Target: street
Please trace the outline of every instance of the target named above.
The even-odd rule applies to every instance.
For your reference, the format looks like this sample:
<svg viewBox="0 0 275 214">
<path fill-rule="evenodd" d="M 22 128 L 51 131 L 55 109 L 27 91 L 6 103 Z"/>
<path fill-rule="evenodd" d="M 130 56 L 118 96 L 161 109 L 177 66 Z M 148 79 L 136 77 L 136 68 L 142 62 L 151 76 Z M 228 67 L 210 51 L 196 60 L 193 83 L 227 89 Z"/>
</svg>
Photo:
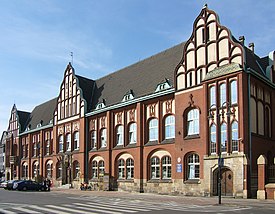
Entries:
<svg viewBox="0 0 275 214">
<path fill-rule="evenodd" d="M 94 191 L 66 190 L 54 189 L 50 192 L 31 192 L 9 191 L 1 189 L 0 192 L 0 213 L 10 214 L 19 213 L 45 213 L 49 214 L 53 213 L 62 214 L 79 213 L 96 214 L 100 213 L 113 214 L 136 213 L 160 214 L 199 213 L 236 213 L 255 214 L 260 212 L 263 214 L 275 213 L 275 201 L 260 201 L 253 199 L 243 199 L 223 198 L 222 205 L 217 205 L 217 198 L 195 197 L 173 196 L 166 196 L 153 194 L 116 192 L 100 192 Z"/>
</svg>

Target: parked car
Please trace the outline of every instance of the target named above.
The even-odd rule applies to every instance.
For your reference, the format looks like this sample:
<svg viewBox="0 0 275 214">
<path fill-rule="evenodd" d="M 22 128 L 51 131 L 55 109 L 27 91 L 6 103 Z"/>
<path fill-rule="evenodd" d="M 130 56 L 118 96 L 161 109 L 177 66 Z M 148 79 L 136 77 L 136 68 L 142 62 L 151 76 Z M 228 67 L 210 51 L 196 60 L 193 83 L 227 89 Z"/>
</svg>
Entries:
<svg viewBox="0 0 275 214">
<path fill-rule="evenodd" d="M 16 182 L 13 187 L 15 189 L 21 191 L 25 191 L 29 190 L 36 191 L 45 191 L 46 189 L 46 187 L 42 184 L 39 183 L 31 180 L 25 180 L 17 182 Z"/>
<path fill-rule="evenodd" d="M 7 187 L 3 189 L 11 190 L 14 190 L 14 184 L 20 181 L 21 180 L 9 180 L 7 183 Z"/>
<path fill-rule="evenodd" d="M 6 188 L 7 186 L 7 181 L 1 181 L 0 184 L 0 188 Z"/>
</svg>

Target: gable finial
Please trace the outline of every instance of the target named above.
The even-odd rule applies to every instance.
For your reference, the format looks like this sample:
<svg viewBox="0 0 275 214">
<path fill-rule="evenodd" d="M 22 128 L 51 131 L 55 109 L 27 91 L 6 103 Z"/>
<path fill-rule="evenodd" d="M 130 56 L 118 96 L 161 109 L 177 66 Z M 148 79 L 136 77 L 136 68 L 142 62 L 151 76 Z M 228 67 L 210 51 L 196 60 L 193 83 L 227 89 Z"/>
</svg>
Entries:
<svg viewBox="0 0 275 214">
<path fill-rule="evenodd" d="M 73 66 L 73 52 L 70 52 L 71 58 L 71 63 Z"/>
</svg>

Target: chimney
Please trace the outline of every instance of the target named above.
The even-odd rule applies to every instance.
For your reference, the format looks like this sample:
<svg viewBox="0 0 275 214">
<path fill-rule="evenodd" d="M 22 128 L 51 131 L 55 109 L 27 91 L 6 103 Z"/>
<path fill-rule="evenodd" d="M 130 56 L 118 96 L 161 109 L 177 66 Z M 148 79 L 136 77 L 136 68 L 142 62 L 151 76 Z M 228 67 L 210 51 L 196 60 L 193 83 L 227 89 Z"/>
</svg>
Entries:
<svg viewBox="0 0 275 214">
<path fill-rule="evenodd" d="M 245 38 L 244 36 L 240 36 L 239 38 L 239 42 L 243 45 L 241 46 L 244 46 Z"/>
<path fill-rule="evenodd" d="M 249 48 L 254 54 L 254 43 L 252 42 L 253 43 L 249 43 Z"/>
</svg>

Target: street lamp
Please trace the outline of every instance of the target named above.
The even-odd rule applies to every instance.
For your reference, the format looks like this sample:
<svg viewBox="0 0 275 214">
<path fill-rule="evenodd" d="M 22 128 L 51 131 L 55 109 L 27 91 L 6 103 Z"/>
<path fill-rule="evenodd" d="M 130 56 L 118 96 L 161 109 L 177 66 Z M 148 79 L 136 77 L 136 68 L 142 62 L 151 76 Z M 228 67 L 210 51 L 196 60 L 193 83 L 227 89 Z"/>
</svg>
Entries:
<svg viewBox="0 0 275 214">
<path fill-rule="evenodd" d="M 228 121 L 229 123 L 229 118 L 231 114 L 233 114 L 230 109 L 231 107 L 229 102 L 225 101 L 225 103 L 224 101 L 219 109 L 216 104 L 212 104 L 208 110 L 209 116 L 208 114 L 208 119 L 211 120 L 215 119 L 214 118 L 213 111 L 217 112 L 216 113 L 216 121 L 218 129 L 219 130 L 217 135 L 218 149 L 218 203 L 221 204 L 221 168 L 223 165 L 223 159 L 221 155 L 221 143 L 220 130 L 220 117 L 221 115 L 224 119 L 224 115 L 225 113 L 228 118 L 227 122 Z M 224 107 L 226 107 L 226 112 L 224 111 Z"/>
</svg>

